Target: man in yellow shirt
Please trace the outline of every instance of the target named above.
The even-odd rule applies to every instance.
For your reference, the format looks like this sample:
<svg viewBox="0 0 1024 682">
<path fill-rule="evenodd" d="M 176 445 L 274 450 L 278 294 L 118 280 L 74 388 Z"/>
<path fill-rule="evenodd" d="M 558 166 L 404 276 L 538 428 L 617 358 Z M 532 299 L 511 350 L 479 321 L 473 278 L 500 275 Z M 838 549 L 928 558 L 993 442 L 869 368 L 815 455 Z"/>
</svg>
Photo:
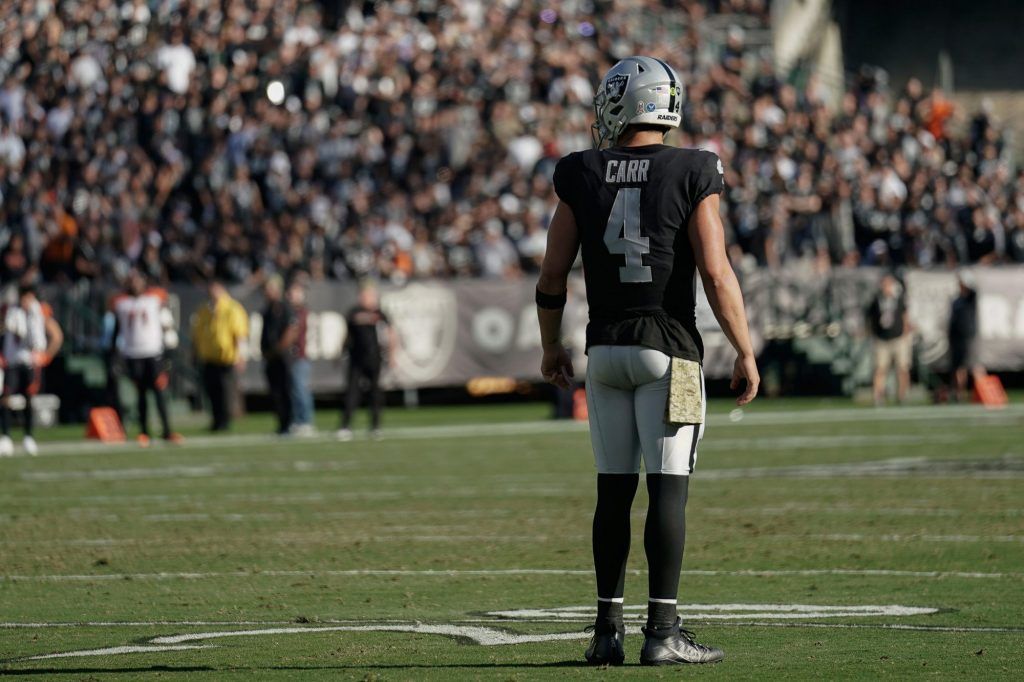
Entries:
<svg viewBox="0 0 1024 682">
<path fill-rule="evenodd" d="M 211 403 L 212 417 L 211 431 L 228 430 L 230 423 L 230 399 L 235 371 L 242 372 L 245 367 L 244 345 L 248 336 L 248 316 L 241 304 L 231 298 L 223 284 L 212 279 L 208 286 L 209 302 L 198 310 L 193 320 L 192 335 L 194 354 L 202 375 L 205 390 Z"/>
</svg>

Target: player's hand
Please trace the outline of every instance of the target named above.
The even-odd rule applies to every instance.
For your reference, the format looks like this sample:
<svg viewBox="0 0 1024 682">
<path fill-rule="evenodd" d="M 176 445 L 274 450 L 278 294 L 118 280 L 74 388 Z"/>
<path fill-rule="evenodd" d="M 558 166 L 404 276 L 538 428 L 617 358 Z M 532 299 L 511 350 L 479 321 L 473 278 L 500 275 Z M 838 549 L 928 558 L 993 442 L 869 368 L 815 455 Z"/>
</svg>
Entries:
<svg viewBox="0 0 1024 682">
<path fill-rule="evenodd" d="M 736 400 L 737 406 L 742 406 L 751 402 L 757 396 L 760 380 L 754 355 L 742 355 L 737 357 L 730 386 L 734 390 L 738 390 L 744 381 L 746 385 L 743 392 Z"/>
<path fill-rule="evenodd" d="M 33 361 L 35 366 L 41 368 L 47 367 L 53 359 L 45 352 L 37 352 L 33 354 Z"/>
<path fill-rule="evenodd" d="M 546 381 L 564 389 L 571 389 L 574 372 L 569 352 L 559 343 L 544 347 L 541 369 L 542 375 Z"/>
</svg>

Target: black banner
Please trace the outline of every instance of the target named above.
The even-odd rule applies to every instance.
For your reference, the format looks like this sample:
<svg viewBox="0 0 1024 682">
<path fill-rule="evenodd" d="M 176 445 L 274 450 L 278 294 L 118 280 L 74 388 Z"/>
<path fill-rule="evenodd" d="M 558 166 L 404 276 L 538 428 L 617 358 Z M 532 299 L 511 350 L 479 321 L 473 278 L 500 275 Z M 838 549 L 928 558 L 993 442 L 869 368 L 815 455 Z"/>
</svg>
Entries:
<svg viewBox="0 0 1024 682">
<path fill-rule="evenodd" d="M 476 376 L 502 377 L 538 381 L 540 354 L 532 281 L 455 280 L 419 282 L 400 287 L 382 286 L 381 305 L 395 327 L 400 342 L 394 367 L 387 371 L 383 380 L 388 389 L 463 385 Z M 793 338 L 866 338 L 865 310 L 874 295 L 881 272 L 872 269 L 840 270 L 822 273 L 811 270 L 788 269 L 782 272 L 754 271 L 743 275 L 742 281 L 755 349 L 759 352 L 767 340 Z M 1018 370 L 1024 367 L 1024 268 L 975 269 L 979 292 L 980 360 L 991 370 Z M 340 390 L 344 384 L 342 351 L 346 333 L 344 316 L 356 299 L 356 286 L 342 283 L 316 283 L 310 289 L 306 354 L 313 363 L 313 387 L 318 393 Z M 918 336 L 918 351 L 927 363 L 941 369 L 947 362 L 946 328 L 950 304 L 957 290 L 955 273 L 911 271 L 906 278 L 909 312 Z M 705 374 L 710 378 L 729 377 L 735 356 L 701 293 L 696 317 L 705 343 Z M 231 292 L 250 313 L 249 363 L 243 379 L 244 391 L 266 391 L 259 353 L 263 300 L 258 289 L 238 286 Z M 587 310 L 581 280 L 572 280 L 564 321 L 565 335 L 574 352 L 578 376 L 585 370 L 584 342 Z M 183 327 L 187 334 L 190 316 L 204 300 L 204 292 L 194 288 L 176 288 Z"/>
</svg>

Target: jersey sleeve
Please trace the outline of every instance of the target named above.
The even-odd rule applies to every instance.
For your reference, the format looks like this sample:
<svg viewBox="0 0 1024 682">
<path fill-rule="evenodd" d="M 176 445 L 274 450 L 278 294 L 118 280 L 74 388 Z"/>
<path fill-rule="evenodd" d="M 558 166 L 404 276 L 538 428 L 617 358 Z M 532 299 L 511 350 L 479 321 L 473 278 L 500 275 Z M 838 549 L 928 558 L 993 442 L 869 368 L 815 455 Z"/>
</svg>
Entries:
<svg viewBox="0 0 1024 682">
<path fill-rule="evenodd" d="M 561 158 L 556 165 L 553 176 L 553 184 L 556 194 L 561 201 L 572 207 L 578 195 L 578 188 L 581 177 L 578 155 L 574 153 Z"/>
<path fill-rule="evenodd" d="M 249 335 L 248 322 L 248 314 L 241 304 L 236 301 L 234 303 L 233 328 L 234 334 L 236 338 L 245 338 Z"/>
<path fill-rule="evenodd" d="M 703 199 L 713 194 L 720 194 L 725 190 L 724 179 L 724 168 L 721 160 L 716 153 L 701 150 L 692 183 L 691 189 L 692 195 L 691 206 L 695 209 Z"/>
</svg>

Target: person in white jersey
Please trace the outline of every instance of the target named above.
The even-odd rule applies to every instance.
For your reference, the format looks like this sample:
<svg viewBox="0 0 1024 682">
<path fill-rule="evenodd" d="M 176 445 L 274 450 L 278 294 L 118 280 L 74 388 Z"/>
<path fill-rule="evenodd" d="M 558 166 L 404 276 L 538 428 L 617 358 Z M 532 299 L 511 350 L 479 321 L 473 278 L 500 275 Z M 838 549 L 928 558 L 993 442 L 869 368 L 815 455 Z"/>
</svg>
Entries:
<svg viewBox="0 0 1024 682">
<path fill-rule="evenodd" d="M 32 401 L 33 396 L 37 394 L 40 386 L 42 368 L 49 364 L 62 345 L 63 337 L 60 327 L 53 318 L 49 306 L 39 301 L 35 287 L 30 284 L 23 284 L 19 289 L 17 303 L 4 307 L 2 316 L 3 328 L 0 363 L 2 371 L 3 396 L 0 405 L 0 457 L 14 455 L 14 448 L 10 433 L 12 397 L 18 395 L 23 396 L 24 448 L 26 453 L 33 456 L 38 454 L 38 446 L 33 436 L 34 415 Z"/>
<path fill-rule="evenodd" d="M 148 421 L 148 393 L 153 392 L 161 423 L 163 440 L 172 443 L 181 443 L 182 437 L 171 429 L 165 393 L 169 378 L 164 366 L 165 336 L 173 330 L 173 318 L 167 306 L 168 294 L 163 288 L 147 285 L 146 277 L 134 270 L 127 278 L 125 292 L 114 297 L 109 305 L 116 318 L 114 345 L 124 359 L 128 374 L 136 389 L 138 418 L 140 423 L 140 432 L 136 439 L 144 448 L 150 444 Z"/>
</svg>

